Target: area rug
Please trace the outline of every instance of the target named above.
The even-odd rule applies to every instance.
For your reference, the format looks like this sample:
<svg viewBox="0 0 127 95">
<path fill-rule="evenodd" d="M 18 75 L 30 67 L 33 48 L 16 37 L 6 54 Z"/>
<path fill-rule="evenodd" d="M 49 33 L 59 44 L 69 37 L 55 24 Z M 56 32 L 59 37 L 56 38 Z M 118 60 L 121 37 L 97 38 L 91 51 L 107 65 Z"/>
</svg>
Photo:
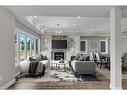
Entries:
<svg viewBox="0 0 127 95">
<path fill-rule="evenodd" d="M 88 82 L 88 81 L 92 82 L 93 80 L 93 82 L 97 81 L 98 83 L 99 79 L 97 77 L 91 74 L 89 75 L 81 75 L 75 76 L 71 69 L 65 72 L 56 70 L 51 70 L 48 68 L 47 68 L 44 76 L 40 77 L 33 77 L 35 78 L 28 76 L 30 75 L 24 75 L 16 82 L 28 82 L 26 83 L 35 82 L 86 82 L 84 81 Z"/>
<path fill-rule="evenodd" d="M 78 82 L 91 81 L 99 81 L 99 79 L 95 76 L 92 74 L 85 74 L 77 75 L 75 76 L 73 72 L 71 70 L 67 72 L 60 72 L 56 70 L 52 70 L 51 74 L 50 72 L 52 78 L 55 79 L 56 79 L 63 82 Z"/>
</svg>

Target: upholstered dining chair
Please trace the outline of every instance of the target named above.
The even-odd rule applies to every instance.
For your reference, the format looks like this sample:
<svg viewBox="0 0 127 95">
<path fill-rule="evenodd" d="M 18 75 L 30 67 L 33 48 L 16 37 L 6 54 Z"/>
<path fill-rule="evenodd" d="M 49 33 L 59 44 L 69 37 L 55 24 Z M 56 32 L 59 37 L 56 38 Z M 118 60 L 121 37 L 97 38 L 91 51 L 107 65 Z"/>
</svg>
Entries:
<svg viewBox="0 0 127 95">
<path fill-rule="evenodd" d="M 102 67 L 103 64 L 106 68 L 106 65 L 110 64 L 108 63 L 110 62 L 106 60 L 102 60 L 101 57 L 100 53 L 98 52 L 96 53 L 97 65 L 99 64 L 100 66 L 100 70 Z"/>
<path fill-rule="evenodd" d="M 127 69 L 127 53 L 124 53 L 124 56 L 122 62 L 122 73 L 124 73 Z"/>
<path fill-rule="evenodd" d="M 91 51 L 90 54 L 91 60 L 92 60 L 96 63 L 95 53 L 94 55 L 93 51 Z"/>
<path fill-rule="evenodd" d="M 91 60 L 95 61 L 94 60 L 94 55 L 92 51 L 90 53 Z"/>
</svg>

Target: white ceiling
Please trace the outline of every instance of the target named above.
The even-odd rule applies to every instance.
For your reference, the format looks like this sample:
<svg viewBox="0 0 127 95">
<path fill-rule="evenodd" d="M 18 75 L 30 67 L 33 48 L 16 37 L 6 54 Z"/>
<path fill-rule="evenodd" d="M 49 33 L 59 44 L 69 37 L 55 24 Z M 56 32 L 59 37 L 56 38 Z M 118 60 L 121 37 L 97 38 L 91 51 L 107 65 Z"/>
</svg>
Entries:
<svg viewBox="0 0 127 95">
<path fill-rule="evenodd" d="M 109 35 L 110 28 L 109 25 L 109 15 L 110 7 L 108 6 L 103 6 L 105 7 L 99 6 L 8 6 L 8 9 L 12 11 L 17 17 L 24 18 L 24 17 L 28 20 L 32 22 L 33 26 L 40 30 L 41 33 L 48 34 L 54 34 L 58 31 L 60 31 L 60 34 L 70 34 L 68 33 L 75 34 L 80 34 L 78 33 L 87 34 L 92 34 L 96 35 L 100 34 L 105 35 Z M 122 17 L 125 17 L 121 19 L 122 25 L 122 31 L 126 31 L 127 29 L 127 18 L 126 20 L 127 14 L 127 10 L 125 5 L 123 8 L 122 6 Z M 77 18 L 77 16 L 80 16 L 80 18 Z M 36 16 L 38 17 L 35 17 Z M 44 25 L 41 25 L 42 24 Z"/>
<path fill-rule="evenodd" d="M 109 18 L 105 17 L 83 17 L 79 18 L 75 17 L 44 17 L 41 16 L 37 17 L 33 17 L 32 22 L 33 20 L 32 24 L 33 22 L 34 26 L 37 26 L 41 24 L 42 30 L 43 31 L 48 34 L 55 33 L 58 31 L 61 31 L 62 34 L 75 33 L 109 33 Z M 27 21 L 30 18 L 32 17 L 27 17 Z"/>
<path fill-rule="evenodd" d="M 8 7 L 11 11 L 19 16 L 33 16 L 37 15 L 38 16 L 55 16 L 59 17 L 57 16 L 66 17 L 74 17 L 78 16 L 85 17 L 105 17 L 109 16 L 109 11 L 110 7 L 102 6 L 8 6 Z"/>
</svg>

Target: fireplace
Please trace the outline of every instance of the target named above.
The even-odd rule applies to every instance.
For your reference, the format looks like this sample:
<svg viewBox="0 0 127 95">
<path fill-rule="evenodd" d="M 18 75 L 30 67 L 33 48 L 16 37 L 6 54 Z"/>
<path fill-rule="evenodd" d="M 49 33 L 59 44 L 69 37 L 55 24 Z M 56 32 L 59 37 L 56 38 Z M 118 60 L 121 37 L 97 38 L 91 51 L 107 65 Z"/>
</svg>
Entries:
<svg viewBox="0 0 127 95">
<path fill-rule="evenodd" d="M 64 59 L 64 52 L 54 52 L 54 59 L 57 60 Z"/>
</svg>

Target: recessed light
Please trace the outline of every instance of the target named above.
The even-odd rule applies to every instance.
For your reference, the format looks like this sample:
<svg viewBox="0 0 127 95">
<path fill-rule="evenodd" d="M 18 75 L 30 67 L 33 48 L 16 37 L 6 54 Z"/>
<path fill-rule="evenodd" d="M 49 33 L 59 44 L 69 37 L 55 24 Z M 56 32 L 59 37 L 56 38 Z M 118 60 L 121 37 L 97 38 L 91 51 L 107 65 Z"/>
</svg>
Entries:
<svg viewBox="0 0 127 95">
<path fill-rule="evenodd" d="M 124 38 L 127 36 L 122 36 Z"/>
<path fill-rule="evenodd" d="M 36 18 L 37 18 L 37 16 L 33 16 Z"/>
<path fill-rule="evenodd" d="M 39 24 L 42 26 L 43 26 L 43 24 Z"/>
<path fill-rule="evenodd" d="M 82 17 L 78 16 L 77 16 L 78 19 Z"/>
<path fill-rule="evenodd" d="M 93 32 L 95 30 L 91 28 L 90 31 Z"/>
<path fill-rule="evenodd" d="M 73 24 L 73 26 L 76 26 L 76 24 Z"/>
</svg>

